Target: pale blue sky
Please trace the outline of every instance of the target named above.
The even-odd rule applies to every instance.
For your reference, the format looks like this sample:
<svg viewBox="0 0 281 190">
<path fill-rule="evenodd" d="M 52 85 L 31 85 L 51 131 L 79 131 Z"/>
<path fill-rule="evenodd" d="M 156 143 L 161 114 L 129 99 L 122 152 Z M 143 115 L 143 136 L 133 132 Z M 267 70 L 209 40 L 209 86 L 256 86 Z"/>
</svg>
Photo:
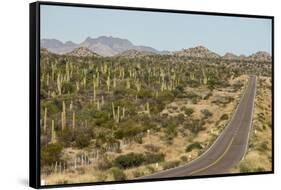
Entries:
<svg viewBox="0 0 281 190">
<path fill-rule="evenodd" d="M 41 38 L 54 38 L 64 42 L 69 40 L 78 43 L 82 42 L 89 36 L 93 38 L 101 36 L 110 36 L 122 38 L 126 38 L 136 45 L 143 45 L 150 46 L 159 50 L 165 50 L 174 51 L 199 45 L 203 45 L 211 50 L 223 55 L 224 53 L 229 52 L 248 55 L 257 51 L 266 51 L 271 53 L 271 19 L 233 17 L 187 14 L 171 13 L 153 12 L 103 9 L 59 6 L 47 5 L 41 5 Z"/>
</svg>

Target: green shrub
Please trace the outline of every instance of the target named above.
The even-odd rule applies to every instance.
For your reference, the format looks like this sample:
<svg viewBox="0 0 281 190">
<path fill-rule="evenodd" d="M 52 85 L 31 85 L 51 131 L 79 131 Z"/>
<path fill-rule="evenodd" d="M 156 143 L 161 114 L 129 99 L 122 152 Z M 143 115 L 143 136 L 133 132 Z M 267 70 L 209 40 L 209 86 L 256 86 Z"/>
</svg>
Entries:
<svg viewBox="0 0 281 190">
<path fill-rule="evenodd" d="M 220 118 L 220 120 L 228 120 L 229 116 L 227 114 L 223 114 Z"/>
<path fill-rule="evenodd" d="M 60 144 L 49 144 L 46 146 L 41 148 L 41 163 L 43 166 L 46 165 L 51 165 L 60 160 L 61 155 L 62 147 Z"/>
<path fill-rule="evenodd" d="M 183 107 L 182 109 L 187 116 L 191 116 L 194 112 L 194 109 L 193 108 L 189 108 Z"/>
<path fill-rule="evenodd" d="M 204 126 L 203 125 L 205 124 L 204 120 L 200 120 L 196 119 L 194 120 L 190 120 L 189 123 L 188 121 L 186 125 L 187 127 L 191 132 L 196 134 L 200 131 L 205 130 Z"/>
<path fill-rule="evenodd" d="M 198 142 L 194 142 L 196 143 L 193 143 L 187 146 L 185 150 L 186 152 L 190 152 L 195 149 L 202 149 L 202 147 L 200 143 Z"/>
<path fill-rule="evenodd" d="M 66 147 L 70 146 L 74 139 L 74 137 L 71 129 L 67 128 L 62 132 L 64 133 L 61 133 L 59 137 L 59 141 L 61 142 L 64 147 Z"/>
<path fill-rule="evenodd" d="M 186 156 L 181 156 L 180 159 L 184 162 L 186 162 L 188 160 Z"/>
<path fill-rule="evenodd" d="M 204 109 L 202 110 L 201 111 L 201 112 L 205 118 L 211 117 L 213 115 L 208 109 Z"/>
<path fill-rule="evenodd" d="M 180 162 L 181 161 L 176 161 L 178 160 L 174 161 L 170 161 L 163 163 L 163 168 L 164 170 L 172 168 L 179 166 Z"/>
<path fill-rule="evenodd" d="M 147 89 L 141 89 L 138 94 L 138 97 L 142 99 L 147 98 L 149 98 L 153 97 L 153 92 L 151 90 Z"/>
<path fill-rule="evenodd" d="M 111 172 L 113 176 L 114 180 L 119 181 L 121 181 L 126 180 L 126 176 L 124 172 L 120 169 L 116 167 L 112 167 L 114 168 L 111 168 Z"/>
<path fill-rule="evenodd" d="M 119 125 L 117 130 L 114 133 L 115 138 L 119 139 L 126 138 L 131 138 L 135 136 L 141 132 L 146 131 L 144 130 L 146 129 L 141 126 L 136 124 L 136 122 L 132 120 L 128 120 L 128 121 L 123 122 Z"/>
<path fill-rule="evenodd" d="M 128 153 L 130 154 L 122 155 L 118 156 L 115 160 L 114 163 L 117 167 L 125 169 L 128 168 L 135 167 L 139 166 L 145 162 L 145 156 L 143 154 L 137 153 Z"/>
<path fill-rule="evenodd" d="M 79 148 L 83 148 L 89 146 L 90 144 L 91 139 L 90 135 L 82 133 L 78 134 L 77 134 L 75 138 L 75 142 L 77 147 Z"/>
<path fill-rule="evenodd" d="M 164 161 L 165 157 L 166 156 L 162 153 L 146 153 L 145 158 L 145 163 L 148 164 L 153 163 L 160 162 Z"/>
</svg>

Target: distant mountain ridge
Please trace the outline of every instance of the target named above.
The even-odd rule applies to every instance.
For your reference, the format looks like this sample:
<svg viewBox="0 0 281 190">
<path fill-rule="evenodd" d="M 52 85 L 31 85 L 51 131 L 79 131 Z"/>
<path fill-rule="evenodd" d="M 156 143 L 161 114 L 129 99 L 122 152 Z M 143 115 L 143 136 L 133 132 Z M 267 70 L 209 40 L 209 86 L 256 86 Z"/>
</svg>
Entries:
<svg viewBox="0 0 281 190">
<path fill-rule="evenodd" d="M 117 38 L 113 37 L 101 36 L 97 38 L 91 38 L 89 37 L 85 39 L 82 43 L 78 44 L 76 44 L 70 41 L 64 43 L 58 40 L 54 39 L 42 39 L 41 42 L 41 48 L 45 48 L 49 51 L 58 54 L 65 54 L 70 52 L 77 48 L 82 47 L 88 48 L 89 50 L 102 56 L 113 56 L 121 53 L 125 51 L 133 49 L 138 51 L 147 52 L 160 53 L 159 51 L 151 47 L 147 46 L 139 46 L 135 45 L 128 40 L 126 39 Z"/>
<path fill-rule="evenodd" d="M 269 62 L 273 59 L 269 53 L 263 51 L 259 51 L 248 56 L 242 55 L 236 55 L 232 53 L 227 53 L 222 56 L 210 50 L 202 45 L 181 50 L 181 51 L 170 52 L 168 51 L 159 51 L 151 47 L 147 46 L 139 45 L 135 45 L 127 39 L 118 38 L 109 36 L 102 36 L 95 38 L 87 37 L 84 41 L 78 44 L 71 41 L 68 41 L 64 43 L 56 39 L 41 39 L 41 48 L 45 49 L 51 53 L 60 54 L 64 54 L 78 56 L 93 56 L 91 55 L 99 56 L 116 56 L 133 57 L 147 55 L 153 55 L 158 54 L 162 55 L 164 54 L 169 55 L 173 55 L 181 57 L 207 58 L 216 59 L 218 58 L 228 60 L 233 60 L 256 61 L 265 61 Z"/>
</svg>

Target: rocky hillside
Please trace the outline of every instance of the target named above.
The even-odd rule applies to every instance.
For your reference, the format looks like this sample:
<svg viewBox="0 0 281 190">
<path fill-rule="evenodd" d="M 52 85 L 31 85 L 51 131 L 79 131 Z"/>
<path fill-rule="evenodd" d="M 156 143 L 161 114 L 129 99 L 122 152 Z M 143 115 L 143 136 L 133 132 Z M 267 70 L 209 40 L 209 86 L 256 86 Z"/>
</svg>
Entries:
<svg viewBox="0 0 281 190">
<path fill-rule="evenodd" d="M 253 54 L 248 57 L 248 60 L 255 61 L 265 61 L 269 62 L 272 61 L 272 58 L 270 54 L 266 52 L 262 51 L 260 51 L 258 52 Z"/>
<path fill-rule="evenodd" d="M 128 58 L 140 57 L 149 55 L 153 55 L 157 54 L 152 52 L 146 51 L 141 51 L 133 49 L 129 50 L 128 50 L 121 53 L 115 56 L 130 57 Z"/>
<path fill-rule="evenodd" d="M 175 53 L 176 56 L 181 56 L 179 57 L 184 56 L 188 57 L 203 58 L 219 58 L 221 57 L 217 54 L 211 51 L 207 48 L 203 46 L 199 46 L 195 47 L 186 49 L 184 49 L 181 51 Z"/>
<path fill-rule="evenodd" d="M 75 49 L 69 53 L 65 54 L 67 55 L 79 57 L 83 57 L 94 56 L 99 56 L 99 55 L 93 52 L 87 48 L 85 47 L 80 47 Z"/>
<path fill-rule="evenodd" d="M 232 53 L 227 53 L 223 56 L 222 57 L 222 58 L 228 60 L 232 60 L 239 59 L 239 56 L 236 55 Z"/>
</svg>

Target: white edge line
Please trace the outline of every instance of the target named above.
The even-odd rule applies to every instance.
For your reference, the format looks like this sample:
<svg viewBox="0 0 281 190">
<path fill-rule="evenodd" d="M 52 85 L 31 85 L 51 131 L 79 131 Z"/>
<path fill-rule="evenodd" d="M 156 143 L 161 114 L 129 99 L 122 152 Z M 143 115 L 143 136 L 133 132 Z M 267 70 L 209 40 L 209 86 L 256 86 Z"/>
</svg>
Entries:
<svg viewBox="0 0 281 190">
<path fill-rule="evenodd" d="M 248 136 L 244 152 L 244 154 L 241 160 L 244 160 L 246 154 L 248 150 L 248 147 L 250 135 L 253 127 L 252 128 L 253 122 L 253 118 L 255 106 L 256 91 L 257 85 L 257 76 L 255 79 L 255 88 L 254 95 L 254 99 L 252 103 L 252 108 L 251 121 L 249 130 L 248 135 Z"/>
</svg>

